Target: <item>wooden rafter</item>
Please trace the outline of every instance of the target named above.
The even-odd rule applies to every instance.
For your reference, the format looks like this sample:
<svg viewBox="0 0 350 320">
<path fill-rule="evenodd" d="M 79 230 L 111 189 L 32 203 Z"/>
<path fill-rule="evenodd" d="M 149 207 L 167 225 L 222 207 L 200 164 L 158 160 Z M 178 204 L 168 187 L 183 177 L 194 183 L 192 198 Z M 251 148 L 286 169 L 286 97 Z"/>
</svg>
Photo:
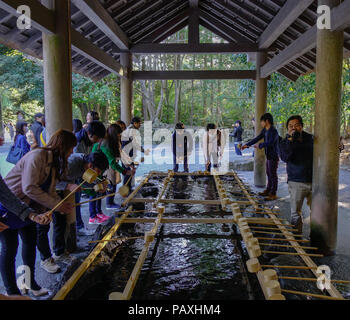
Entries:
<svg viewBox="0 0 350 320">
<path fill-rule="evenodd" d="M 297 0 L 299 1 L 291 0 L 287 0 L 287 1 L 265 30 L 259 39 L 259 47 L 263 49 L 263 48 L 267 48 L 271 46 L 279 37 L 305 10 L 308 7 L 312 4 L 313 0 Z"/>
<path fill-rule="evenodd" d="M 81 10 L 100 30 L 104 32 L 107 37 L 121 49 L 126 50 L 129 48 L 129 40 L 125 33 L 121 29 L 112 18 L 109 14 L 98 1 L 92 0 L 72 0 L 75 6 Z"/>
</svg>

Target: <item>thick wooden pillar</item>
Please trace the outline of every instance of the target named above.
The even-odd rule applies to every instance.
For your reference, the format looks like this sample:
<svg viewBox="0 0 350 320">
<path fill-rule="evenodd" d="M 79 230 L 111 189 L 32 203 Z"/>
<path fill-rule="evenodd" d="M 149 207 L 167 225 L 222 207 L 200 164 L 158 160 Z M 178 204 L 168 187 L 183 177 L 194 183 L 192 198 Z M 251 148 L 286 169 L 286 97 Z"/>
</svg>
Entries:
<svg viewBox="0 0 350 320">
<path fill-rule="evenodd" d="M 260 78 L 260 67 L 266 63 L 267 59 L 267 54 L 263 52 L 258 52 L 256 55 L 256 64 L 257 74 L 255 96 L 255 134 L 257 135 L 261 132 L 262 128 L 260 123 L 260 119 L 262 115 L 266 113 L 267 105 L 267 78 Z M 266 159 L 264 149 L 255 149 L 254 170 L 254 182 L 255 186 L 260 187 L 266 187 Z"/>
<path fill-rule="evenodd" d="M 54 132 L 61 128 L 69 130 L 72 130 L 72 76 L 71 53 L 71 36 L 70 31 L 71 25 L 70 0 L 42 0 L 42 4 L 48 8 L 55 11 L 56 23 L 56 33 L 52 35 L 43 34 L 43 41 L 44 79 L 45 101 L 45 115 L 47 135 L 47 141 Z"/>
<path fill-rule="evenodd" d="M 127 126 L 130 124 L 132 116 L 132 111 L 133 89 L 133 82 L 130 75 L 132 74 L 132 54 L 128 53 L 121 53 L 120 58 L 121 65 L 127 69 L 127 78 L 120 78 L 121 88 L 120 87 L 121 95 L 121 120 L 125 122 Z"/>
<path fill-rule="evenodd" d="M 343 31 L 332 32 L 328 30 L 318 30 L 317 39 L 316 89 L 315 124 L 315 130 L 313 172 L 313 193 L 311 217 L 311 239 L 312 243 L 320 248 L 324 254 L 333 254 L 336 248 L 337 234 L 338 198 L 339 170 L 339 150 L 338 148 L 340 136 L 340 117 L 343 51 L 344 37 Z M 327 5 L 332 8 L 340 4 L 341 0 L 319 0 L 318 5 Z"/>
</svg>

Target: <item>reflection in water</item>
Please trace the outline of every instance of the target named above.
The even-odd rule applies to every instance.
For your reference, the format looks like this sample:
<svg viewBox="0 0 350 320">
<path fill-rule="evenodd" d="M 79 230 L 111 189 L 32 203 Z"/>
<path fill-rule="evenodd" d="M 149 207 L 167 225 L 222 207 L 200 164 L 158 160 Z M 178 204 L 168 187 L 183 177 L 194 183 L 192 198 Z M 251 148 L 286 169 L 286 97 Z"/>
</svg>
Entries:
<svg viewBox="0 0 350 320">
<path fill-rule="evenodd" d="M 230 238 L 232 232 L 232 228 L 222 228 L 221 224 L 210 225 L 206 224 L 178 224 L 163 224 L 156 240 L 151 246 L 150 252 L 146 260 L 134 291 L 132 299 L 248 299 L 247 290 L 242 275 L 242 262 L 234 238 Z M 143 238 L 132 242 L 128 242 L 117 256 L 111 267 L 111 272 L 104 275 L 103 284 L 96 286 L 85 293 L 83 299 L 106 299 L 110 291 L 122 291 L 142 249 L 144 243 Z M 215 188 L 213 177 L 176 177 L 164 198 L 173 199 L 218 199 Z M 218 212 L 219 206 L 176 204 L 166 204 L 165 218 L 207 218 L 223 217 L 222 213 Z M 151 228 L 150 224 L 136 224 L 134 229 L 137 234 L 141 234 Z M 209 238 L 190 237 L 194 235 L 213 235 Z M 151 179 L 150 183 L 159 184 L 159 179 Z M 215 238 L 216 234 L 221 238 Z M 187 235 L 185 239 L 182 235 Z M 136 233 L 128 233 L 132 235 Z"/>
</svg>

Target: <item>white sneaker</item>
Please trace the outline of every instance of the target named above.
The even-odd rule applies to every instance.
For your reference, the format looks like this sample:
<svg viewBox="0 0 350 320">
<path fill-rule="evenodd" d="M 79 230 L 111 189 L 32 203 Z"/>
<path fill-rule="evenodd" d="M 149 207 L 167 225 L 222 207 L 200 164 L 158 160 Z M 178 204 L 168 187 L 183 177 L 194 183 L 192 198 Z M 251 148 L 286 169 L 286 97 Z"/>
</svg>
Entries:
<svg viewBox="0 0 350 320">
<path fill-rule="evenodd" d="M 42 268 L 49 273 L 57 273 L 60 269 L 61 268 L 57 265 L 52 257 L 49 258 L 40 262 L 40 264 L 41 268 Z"/>
<path fill-rule="evenodd" d="M 56 256 L 54 253 L 53 258 L 55 262 L 61 262 L 66 264 L 70 264 L 77 258 L 73 256 L 68 253 L 63 253 L 62 255 Z"/>
</svg>

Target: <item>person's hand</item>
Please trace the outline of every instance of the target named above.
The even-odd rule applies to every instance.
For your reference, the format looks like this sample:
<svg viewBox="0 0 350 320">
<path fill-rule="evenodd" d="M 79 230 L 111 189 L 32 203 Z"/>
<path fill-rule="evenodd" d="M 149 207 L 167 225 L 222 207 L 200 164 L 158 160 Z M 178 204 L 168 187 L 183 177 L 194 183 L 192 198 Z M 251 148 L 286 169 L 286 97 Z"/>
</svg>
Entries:
<svg viewBox="0 0 350 320">
<path fill-rule="evenodd" d="M 144 153 L 147 157 L 150 153 L 150 150 L 148 149 L 147 148 L 144 152 Z"/>
<path fill-rule="evenodd" d="M 66 189 L 71 192 L 73 192 L 78 186 L 79 185 L 73 184 L 67 184 Z M 80 188 L 75 191 L 76 192 L 81 191 L 81 188 Z"/>
<path fill-rule="evenodd" d="M 0 232 L 1 232 L 9 228 L 8 226 L 0 222 Z"/>
<path fill-rule="evenodd" d="M 131 175 L 135 175 L 136 171 L 136 168 L 132 167 L 129 167 L 127 170 L 127 174 L 126 175 L 130 176 Z"/>
<path fill-rule="evenodd" d="M 64 202 L 61 206 L 56 209 L 56 211 L 58 211 L 66 214 L 70 214 L 74 208 L 73 204 L 69 202 Z"/>
<path fill-rule="evenodd" d="M 260 147 L 258 145 L 254 145 L 254 148 L 257 149 Z"/>
<path fill-rule="evenodd" d="M 34 222 L 41 225 L 48 225 L 52 220 L 52 215 L 47 213 L 43 214 L 35 215 L 37 214 L 31 214 L 29 215 L 29 219 Z"/>
<path fill-rule="evenodd" d="M 4 137 L 0 136 L 0 145 L 1 147 L 4 143 Z"/>
<path fill-rule="evenodd" d="M 245 145 L 244 144 L 241 148 L 242 151 L 249 148 L 249 146 Z"/>
<path fill-rule="evenodd" d="M 87 129 L 88 125 L 87 123 L 82 126 L 84 127 L 82 128 Z"/>
</svg>

